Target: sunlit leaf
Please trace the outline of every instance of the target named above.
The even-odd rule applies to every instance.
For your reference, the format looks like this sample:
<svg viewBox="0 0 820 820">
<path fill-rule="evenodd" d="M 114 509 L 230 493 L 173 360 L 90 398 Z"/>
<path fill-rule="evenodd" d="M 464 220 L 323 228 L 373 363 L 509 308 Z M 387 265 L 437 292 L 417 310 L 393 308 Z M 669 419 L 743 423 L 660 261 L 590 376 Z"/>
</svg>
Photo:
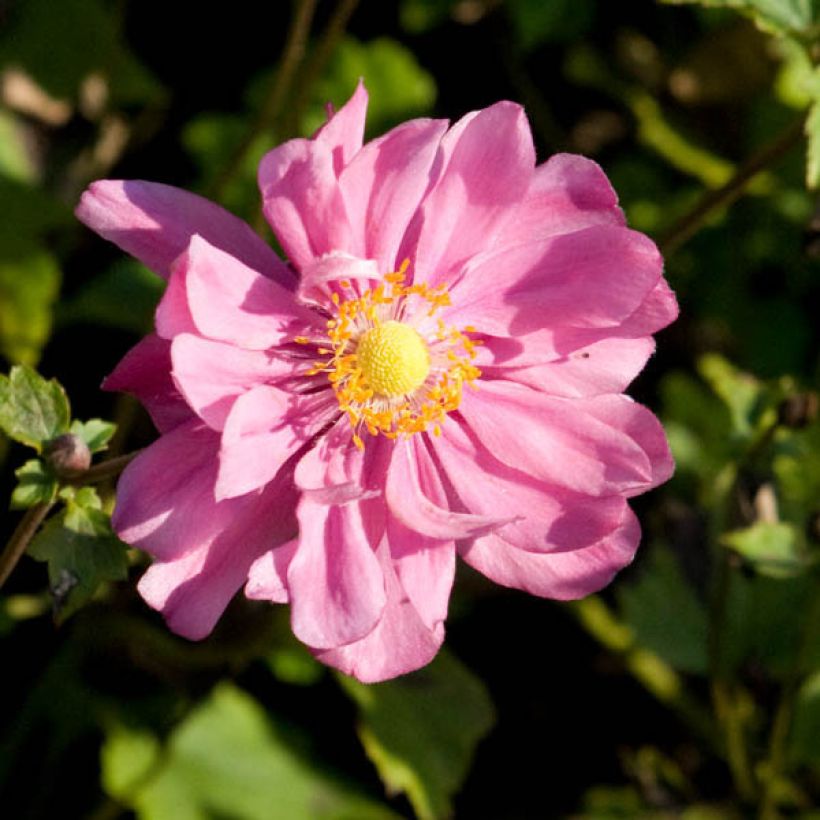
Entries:
<svg viewBox="0 0 820 820">
<path fill-rule="evenodd" d="M 760 521 L 747 528 L 724 534 L 722 539 L 726 546 L 735 551 L 759 573 L 775 578 L 788 578 L 804 572 L 810 564 L 810 557 L 803 548 L 795 528 L 790 524 L 783 522 L 771 522 Z"/>
<path fill-rule="evenodd" d="M 14 472 L 19 482 L 12 492 L 11 501 L 11 507 L 15 509 L 27 508 L 40 503 L 49 503 L 55 498 L 58 487 L 58 483 L 54 475 L 40 459 L 34 459 L 28 461 L 21 467 Z"/>
<path fill-rule="evenodd" d="M 12 439 L 41 451 L 45 443 L 68 430 L 70 415 L 68 400 L 61 385 L 54 379 L 46 380 L 31 368 L 24 365 L 17 365 L 12 368 L 9 376 L 0 375 L 0 428 Z"/>
<path fill-rule="evenodd" d="M 341 683 L 357 704 L 360 711 L 359 734 L 369 758 L 373 761 L 388 791 L 406 793 L 418 817 L 427 820 L 448 816 L 451 810 L 450 801 L 461 785 L 468 771 L 476 745 L 494 723 L 493 706 L 481 681 L 451 655 L 441 651 L 434 662 L 413 674 L 388 682 L 367 686 L 347 677 L 340 677 Z"/>
<path fill-rule="evenodd" d="M 820 19 L 820 4 L 815 0 L 660 0 L 666 3 L 675 5 L 694 4 L 712 8 L 731 8 L 749 16 L 763 29 L 774 33 L 783 34 L 809 35 Z"/>
<path fill-rule="evenodd" d="M 248 694 L 228 683 L 223 683 L 173 731 L 162 753 L 154 736 L 120 727 L 111 734 L 102 751 L 103 785 L 113 797 L 133 809 L 140 820 L 231 818 L 235 820 L 398 820 L 391 811 L 319 771 L 290 748 L 283 733 L 271 724 L 265 712 Z"/>
<path fill-rule="evenodd" d="M 112 533 L 109 516 L 101 509 L 101 502 L 94 489 L 86 487 L 68 494 L 66 508 L 48 521 L 31 543 L 28 552 L 36 560 L 48 562 L 49 581 L 57 617 L 62 620 L 70 616 L 93 596 L 101 584 L 109 581 L 124 580 L 127 576 L 125 545 Z"/>
<path fill-rule="evenodd" d="M 92 454 L 105 450 L 110 440 L 116 431 L 116 424 L 99 419 L 92 419 L 85 422 L 77 420 L 73 421 L 70 428 L 70 432 L 80 437 L 85 443 Z"/>
</svg>

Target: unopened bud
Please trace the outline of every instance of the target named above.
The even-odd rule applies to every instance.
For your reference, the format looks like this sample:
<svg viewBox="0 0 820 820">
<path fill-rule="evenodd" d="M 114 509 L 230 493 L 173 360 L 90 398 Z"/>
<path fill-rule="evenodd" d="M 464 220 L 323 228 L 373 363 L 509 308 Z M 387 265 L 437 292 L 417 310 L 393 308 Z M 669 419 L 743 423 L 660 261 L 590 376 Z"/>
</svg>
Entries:
<svg viewBox="0 0 820 820">
<path fill-rule="evenodd" d="M 817 416 L 820 405 L 817 393 L 811 392 L 794 394 L 782 401 L 778 409 L 778 420 L 780 425 L 796 429 L 807 427 Z"/>
<path fill-rule="evenodd" d="M 61 435 L 49 442 L 44 451 L 44 456 L 48 464 L 60 478 L 70 478 L 78 476 L 87 470 L 91 463 L 91 453 L 86 443 L 77 435 L 70 433 Z"/>
</svg>

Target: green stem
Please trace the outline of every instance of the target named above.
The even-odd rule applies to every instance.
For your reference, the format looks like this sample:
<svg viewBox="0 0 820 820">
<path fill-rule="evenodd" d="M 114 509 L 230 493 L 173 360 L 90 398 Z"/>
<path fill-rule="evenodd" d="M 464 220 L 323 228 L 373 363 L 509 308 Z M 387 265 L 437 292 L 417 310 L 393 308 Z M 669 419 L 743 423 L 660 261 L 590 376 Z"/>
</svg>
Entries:
<svg viewBox="0 0 820 820">
<path fill-rule="evenodd" d="M 254 123 L 237 146 L 209 192 L 212 198 L 219 199 L 232 179 L 240 170 L 247 155 L 260 135 L 273 128 L 281 112 L 298 69 L 302 62 L 310 29 L 318 0 L 295 0 L 293 15 L 279 68 L 274 81 Z"/>
<path fill-rule="evenodd" d="M 691 210 L 676 222 L 659 241 L 659 246 L 666 255 L 674 252 L 699 231 L 715 210 L 729 205 L 741 195 L 751 181 L 758 173 L 774 163 L 790 151 L 803 137 L 805 116 L 799 118 L 740 166 L 730 180 L 722 186 L 704 194 Z"/>
</svg>

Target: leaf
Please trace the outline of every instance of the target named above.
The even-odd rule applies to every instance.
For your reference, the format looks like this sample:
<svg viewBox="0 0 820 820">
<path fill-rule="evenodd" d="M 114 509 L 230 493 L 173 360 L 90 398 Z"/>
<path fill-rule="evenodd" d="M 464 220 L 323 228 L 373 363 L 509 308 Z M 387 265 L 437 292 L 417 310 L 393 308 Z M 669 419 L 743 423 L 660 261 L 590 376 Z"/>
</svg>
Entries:
<svg viewBox="0 0 820 820">
<path fill-rule="evenodd" d="M 814 102 L 809 109 L 804 128 L 807 139 L 806 182 L 807 188 L 816 189 L 820 183 L 820 102 Z"/>
<path fill-rule="evenodd" d="M 85 422 L 77 420 L 73 421 L 70 427 L 70 432 L 80 437 L 88 447 L 92 454 L 102 451 L 106 449 L 110 440 L 116 432 L 116 424 L 99 419 L 91 419 Z"/>
<path fill-rule="evenodd" d="M 271 724 L 262 708 L 247 693 L 228 683 L 223 683 L 174 730 L 162 752 L 153 736 L 120 727 L 110 734 L 102 750 L 102 781 L 109 795 L 133 809 L 141 820 L 208 820 L 219 816 L 236 820 L 399 820 L 391 811 L 320 772 L 300 758 L 288 745 L 283 732 Z"/>
<path fill-rule="evenodd" d="M 820 4 L 815 0 L 661 0 L 661 2 L 674 5 L 695 4 L 710 8 L 731 8 L 751 17 L 760 28 L 771 33 L 783 35 L 789 34 L 810 37 L 820 15 Z"/>
<path fill-rule="evenodd" d="M 649 561 L 634 583 L 619 585 L 618 598 L 624 619 L 634 632 L 638 643 L 654 652 L 675 668 L 688 673 L 704 674 L 708 667 L 708 618 L 704 607 L 691 585 L 684 576 L 674 555 L 668 548 L 657 546 L 652 549 Z"/>
<path fill-rule="evenodd" d="M 38 459 L 28 460 L 22 467 L 15 471 L 15 475 L 19 482 L 11 494 L 11 509 L 18 509 L 27 508 L 39 503 L 49 503 L 55 498 L 58 488 L 58 481 L 44 463 Z"/>
<path fill-rule="evenodd" d="M 583 36 L 592 24 L 595 14 L 595 6 L 593 0 L 552 0 L 546 3 L 541 0 L 508 0 L 505 6 L 517 38 L 525 50 L 529 50 L 543 43 L 566 42 L 576 41 Z"/>
<path fill-rule="evenodd" d="M 0 353 L 13 363 L 36 364 L 51 331 L 52 321 L 52 309 L 58 294 L 61 275 L 56 259 L 49 253 L 42 251 L 35 251 L 20 258 L 10 259 L 0 258 Z"/>
<path fill-rule="evenodd" d="M 68 430 L 70 411 L 68 400 L 61 385 L 53 379 L 47 381 L 34 370 L 26 365 L 17 365 L 12 368 L 9 377 L 0 375 L 0 428 L 12 439 L 41 451 L 45 443 Z"/>
<path fill-rule="evenodd" d="M 790 740 L 790 753 L 795 763 L 816 764 L 820 763 L 820 672 L 815 672 L 801 686 L 796 699 L 792 732 Z"/>
<path fill-rule="evenodd" d="M 794 526 L 788 523 L 759 521 L 749 527 L 724 534 L 721 541 L 737 553 L 760 574 L 775 578 L 787 578 L 799 575 L 806 570 L 811 563 L 811 558 L 804 550 Z"/>
<path fill-rule="evenodd" d="M 60 494 L 68 500 L 65 510 L 49 520 L 30 544 L 28 552 L 36 560 L 48 562 L 49 579 L 58 621 L 64 620 L 76 611 L 94 595 L 100 585 L 109 581 L 124 580 L 127 576 L 127 564 L 125 546 L 113 533 L 108 515 L 102 511 L 100 499 L 93 488 L 85 487 L 79 490 Z"/>
<path fill-rule="evenodd" d="M 477 744 L 493 725 L 494 712 L 491 700 L 481 681 L 451 655 L 442 651 L 432 663 L 422 670 L 396 680 L 367 686 L 347 677 L 338 676 L 342 686 L 358 705 L 360 714 L 359 735 L 368 756 L 374 764 L 389 793 L 405 792 L 420 820 L 450 816 L 451 800 L 466 776 Z"/>
</svg>

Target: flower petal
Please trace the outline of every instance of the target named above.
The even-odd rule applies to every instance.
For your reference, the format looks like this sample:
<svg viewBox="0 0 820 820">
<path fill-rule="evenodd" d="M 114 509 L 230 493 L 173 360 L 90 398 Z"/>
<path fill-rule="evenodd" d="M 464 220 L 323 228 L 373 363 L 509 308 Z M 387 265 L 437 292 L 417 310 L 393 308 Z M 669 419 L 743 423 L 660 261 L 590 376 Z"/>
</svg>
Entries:
<svg viewBox="0 0 820 820">
<path fill-rule="evenodd" d="M 339 181 L 352 227 L 357 232 L 357 242 L 362 246 L 365 256 L 377 260 L 382 274 L 397 270 L 402 260 L 398 258 L 398 251 L 408 226 L 429 186 L 433 163 L 442 137 L 447 127 L 447 121 L 418 119 L 408 122 L 395 128 L 380 138 L 369 142 L 340 174 Z"/>
<path fill-rule="evenodd" d="M 352 287 L 359 294 L 371 288 L 383 280 L 376 261 L 369 259 L 360 259 L 341 251 L 334 251 L 318 258 L 307 264 L 302 270 L 297 297 L 304 303 L 317 305 L 334 314 L 335 306 L 332 301 L 332 293 L 339 293 L 340 298 L 349 298 L 350 294 L 348 288 Z M 346 281 L 349 285 L 343 288 L 340 281 Z"/>
<path fill-rule="evenodd" d="M 383 570 L 366 535 L 359 505 L 355 503 L 332 506 L 317 504 L 303 497 L 297 511 L 299 522 L 299 544 L 288 569 L 287 581 L 292 603 L 291 621 L 294 634 L 308 646 L 319 649 L 335 648 L 360 639 L 373 630 L 382 615 L 386 600 Z"/>
<path fill-rule="evenodd" d="M 277 551 L 277 546 L 292 536 L 296 528 L 295 519 L 291 511 L 296 501 L 291 468 L 286 468 L 261 494 L 248 497 L 241 511 L 236 511 L 229 523 L 215 531 L 212 537 L 181 557 L 170 561 L 154 563 L 143 576 L 138 585 L 139 592 L 151 606 L 162 611 L 168 625 L 174 632 L 194 640 L 207 637 L 231 599 L 247 579 L 251 568 L 261 555 Z"/>
<path fill-rule="evenodd" d="M 401 587 L 386 549 L 383 545 L 379 551 L 379 559 L 383 570 L 386 589 L 386 605 L 377 626 L 362 639 L 337 648 L 317 652 L 316 656 L 322 662 L 335 667 L 365 683 L 373 683 L 389 679 L 422 667 L 431 661 L 437 652 L 444 638 L 444 627 L 440 622 L 433 630 L 427 627 Z"/>
<path fill-rule="evenodd" d="M 303 396 L 286 392 L 270 385 L 258 385 L 237 398 L 225 421 L 219 453 L 219 469 L 215 492 L 217 500 L 237 497 L 263 486 L 273 478 L 286 460 L 309 442 L 315 433 L 328 423 L 337 410 L 335 399 L 327 395 Z"/>
<path fill-rule="evenodd" d="M 168 278 L 173 261 L 186 249 L 192 237 L 197 233 L 214 246 L 264 275 L 286 286 L 293 286 L 293 275 L 272 250 L 247 224 L 215 204 L 201 197 L 173 187 L 156 183 L 132 180 L 103 180 L 92 183 L 83 195 L 76 210 L 77 218 L 100 235 L 134 256 L 164 278 Z"/>
<path fill-rule="evenodd" d="M 246 597 L 252 600 L 265 600 L 274 603 L 287 603 L 290 599 L 287 584 L 287 571 L 298 545 L 298 539 L 293 539 L 266 552 L 254 561 L 250 567 L 248 574 L 248 579 L 244 589 Z"/>
<path fill-rule="evenodd" d="M 447 540 L 474 537 L 492 530 L 508 522 L 508 518 L 451 511 L 437 470 L 419 435 L 403 441 L 397 441 L 387 474 L 385 497 L 391 513 L 397 520 L 410 529 L 434 539 Z"/>
<path fill-rule="evenodd" d="M 502 336 L 525 334 L 545 327 L 568 326 L 583 328 L 617 327 L 635 312 L 661 280 L 663 261 L 654 243 L 642 234 L 616 226 L 598 226 L 581 231 L 517 246 L 476 258 L 466 268 L 463 276 L 452 288 L 452 307 L 441 314 L 445 322 L 458 325 L 471 324 L 480 332 Z"/>
<path fill-rule="evenodd" d="M 194 236 L 184 258 L 179 264 L 184 267 L 188 305 L 197 328 L 205 336 L 249 349 L 263 350 L 289 340 L 313 321 L 313 315 L 297 303 L 291 292 L 211 245 L 201 237 Z"/>
<path fill-rule="evenodd" d="M 514 546 L 527 551 L 548 552 L 572 550 L 588 546 L 604 538 L 618 526 L 627 502 L 619 495 L 595 497 L 570 491 L 563 487 L 548 484 L 498 461 L 460 425 L 454 421 L 442 426 L 442 435 L 434 440 L 435 452 L 455 493 L 467 509 L 478 514 L 504 515 L 514 520 L 494 531 L 498 536 Z"/>
<path fill-rule="evenodd" d="M 528 122 L 522 108 L 510 102 L 500 102 L 490 107 L 467 115 L 457 122 L 442 138 L 436 160 L 437 173 L 434 185 L 421 204 L 416 223 L 409 232 L 397 258 L 411 258 L 414 262 L 414 279 L 434 284 L 449 281 L 460 264 L 480 252 L 492 247 L 499 231 L 529 186 L 535 163 L 535 154 Z"/>
<path fill-rule="evenodd" d="M 607 585 L 619 570 L 631 562 L 640 540 L 640 525 L 629 507 L 624 507 L 623 519 L 617 530 L 591 546 L 571 551 L 541 553 L 518 549 L 496 534 L 490 534 L 462 546 L 460 553 L 465 562 L 498 584 L 523 590 L 535 595 L 561 600 L 577 599 L 597 591 Z"/>
<path fill-rule="evenodd" d="M 362 147 L 368 101 L 368 95 L 362 80 L 359 81 L 351 97 L 339 111 L 331 114 L 328 121 L 317 130 L 313 137 L 314 141 L 320 144 L 332 154 L 334 170 L 337 176 Z"/>
<path fill-rule="evenodd" d="M 179 334 L 171 344 L 171 360 L 174 381 L 191 408 L 213 429 L 221 430 L 232 405 L 237 397 L 256 385 L 274 383 L 293 375 L 295 362 L 266 352 L 247 350 L 191 334 Z"/>
<path fill-rule="evenodd" d="M 479 392 L 465 391 L 459 410 L 478 439 L 499 461 L 528 473 L 541 480 L 591 495 L 607 495 L 645 489 L 656 484 L 650 456 L 633 435 L 641 424 L 634 419 L 629 421 L 630 429 L 622 429 L 627 420 L 610 411 L 610 400 L 640 407 L 624 396 L 607 396 L 584 399 L 568 399 L 552 397 L 511 382 L 481 380 Z M 649 424 L 646 409 L 640 420 Z"/>
<path fill-rule="evenodd" d="M 113 371 L 104 381 L 102 386 L 104 390 L 128 392 L 135 396 L 145 406 L 158 430 L 164 433 L 193 418 L 193 414 L 171 378 L 170 343 L 152 333 L 140 341 L 126 354 Z"/>
<path fill-rule="evenodd" d="M 618 205 L 618 198 L 604 172 L 594 161 L 578 155 L 558 153 L 536 168 L 522 202 L 514 211 L 498 237 L 497 246 L 502 247 L 531 242 L 548 236 L 569 233 L 598 224 L 624 226 L 625 219 Z"/>
</svg>

